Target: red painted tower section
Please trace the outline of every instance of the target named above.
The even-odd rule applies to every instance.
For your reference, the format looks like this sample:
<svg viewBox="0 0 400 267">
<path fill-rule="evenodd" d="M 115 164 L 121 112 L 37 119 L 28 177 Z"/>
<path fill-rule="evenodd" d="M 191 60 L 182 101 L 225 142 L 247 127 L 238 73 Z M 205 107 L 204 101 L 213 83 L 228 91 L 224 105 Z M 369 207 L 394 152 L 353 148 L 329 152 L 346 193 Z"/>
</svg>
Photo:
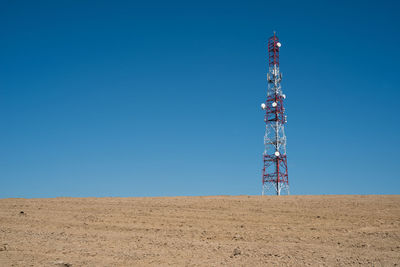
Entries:
<svg viewBox="0 0 400 267">
<path fill-rule="evenodd" d="M 284 126 L 287 122 L 285 113 L 284 102 L 285 96 L 282 91 L 281 84 L 282 76 L 279 69 L 279 55 L 281 44 L 275 33 L 268 41 L 268 66 L 267 83 L 268 81 L 267 97 L 265 103 L 261 104 L 262 109 L 265 110 L 265 116 L 266 130 L 264 140 L 265 149 L 263 155 L 263 160 L 264 164 L 262 173 L 263 195 L 271 191 L 277 195 L 281 195 L 283 193 L 289 194 L 288 172 L 286 150 L 286 138 L 284 130 Z"/>
</svg>

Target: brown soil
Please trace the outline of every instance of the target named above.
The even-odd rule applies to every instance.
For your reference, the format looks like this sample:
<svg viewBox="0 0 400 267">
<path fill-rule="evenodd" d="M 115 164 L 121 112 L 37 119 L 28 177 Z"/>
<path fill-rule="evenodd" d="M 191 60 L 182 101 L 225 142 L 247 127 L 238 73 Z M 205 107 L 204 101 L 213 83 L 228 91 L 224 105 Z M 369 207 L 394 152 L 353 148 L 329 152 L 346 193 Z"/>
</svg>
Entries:
<svg viewBox="0 0 400 267">
<path fill-rule="evenodd" d="M 400 195 L 390 196 L 283 196 L 279 197 L 239 196 L 181 197 L 161 198 L 66 198 L 44 199 L 0 199 L 0 266 L 100 266 L 187 265 L 220 266 L 303 265 L 375 265 L 392 266 L 400 264 Z"/>
</svg>

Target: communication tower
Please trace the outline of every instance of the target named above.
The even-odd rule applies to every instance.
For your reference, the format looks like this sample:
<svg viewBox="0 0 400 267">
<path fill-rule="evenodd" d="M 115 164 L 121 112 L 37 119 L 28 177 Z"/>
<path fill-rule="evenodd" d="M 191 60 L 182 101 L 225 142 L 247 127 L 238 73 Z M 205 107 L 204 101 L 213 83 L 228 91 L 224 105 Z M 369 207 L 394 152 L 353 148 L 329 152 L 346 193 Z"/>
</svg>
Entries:
<svg viewBox="0 0 400 267">
<path fill-rule="evenodd" d="M 263 154 L 262 187 L 262 195 L 267 194 L 270 192 L 278 195 L 285 194 L 289 194 L 288 172 L 286 150 L 286 138 L 283 125 L 287 122 L 285 112 L 284 104 L 285 94 L 283 94 L 281 86 L 282 75 L 279 69 L 279 55 L 281 44 L 274 31 L 273 36 L 268 39 L 268 66 L 267 81 L 268 85 L 267 90 L 267 97 L 265 102 L 261 104 L 261 108 L 266 111 L 264 120 L 266 124 L 266 129 L 264 139 L 264 144 L 265 148 Z"/>
</svg>

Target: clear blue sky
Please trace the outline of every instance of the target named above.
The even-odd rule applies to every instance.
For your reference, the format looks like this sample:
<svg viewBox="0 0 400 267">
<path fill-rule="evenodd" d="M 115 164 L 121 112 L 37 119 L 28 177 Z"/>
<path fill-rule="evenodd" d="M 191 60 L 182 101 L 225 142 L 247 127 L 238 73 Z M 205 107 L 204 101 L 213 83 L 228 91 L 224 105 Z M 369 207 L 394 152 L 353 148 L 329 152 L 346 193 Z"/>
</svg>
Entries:
<svg viewBox="0 0 400 267">
<path fill-rule="evenodd" d="M 243 194 L 260 194 L 264 128 L 263 115 L 260 105 L 266 94 L 266 41 L 275 29 L 282 43 L 281 56 L 282 86 L 286 96 L 289 180 L 292 194 L 400 194 L 400 118 L 400 51 L 400 7 L 398 1 L 162 1 L 11 1 L 0 1 L 0 197 L 113 196 L 153 196 Z"/>
</svg>

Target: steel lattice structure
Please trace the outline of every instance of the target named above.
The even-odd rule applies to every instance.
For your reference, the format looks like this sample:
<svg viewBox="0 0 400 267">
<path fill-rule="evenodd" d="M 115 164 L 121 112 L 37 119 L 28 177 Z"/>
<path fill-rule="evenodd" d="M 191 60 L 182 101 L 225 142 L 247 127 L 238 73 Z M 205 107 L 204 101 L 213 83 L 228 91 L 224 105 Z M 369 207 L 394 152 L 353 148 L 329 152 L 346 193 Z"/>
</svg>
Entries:
<svg viewBox="0 0 400 267">
<path fill-rule="evenodd" d="M 282 91 L 281 84 L 282 76 L 279 70 L 279 53 L 281 45 L 275 31 L 273 36 L 268 39 L 268 56 L 269 66 L 267 77 L 268 86 L 267 93 L 267 98 L 265 102 L 261 104 L 262 109 L 265 110 L 265 118 L 266 128 L 264 140 L 265 149 L 263 155 L 263 160 L 264 164 L 262 174 L 262 195 L 266 194 L 270 192 L 280 195 L 284 193 L 289 194 L 288 172 L 286 150 L 286 138 L 284 130 L 284 124 L 287 122 L 285 113 L 284 102 L 285 96 Z"/>
</svg>

